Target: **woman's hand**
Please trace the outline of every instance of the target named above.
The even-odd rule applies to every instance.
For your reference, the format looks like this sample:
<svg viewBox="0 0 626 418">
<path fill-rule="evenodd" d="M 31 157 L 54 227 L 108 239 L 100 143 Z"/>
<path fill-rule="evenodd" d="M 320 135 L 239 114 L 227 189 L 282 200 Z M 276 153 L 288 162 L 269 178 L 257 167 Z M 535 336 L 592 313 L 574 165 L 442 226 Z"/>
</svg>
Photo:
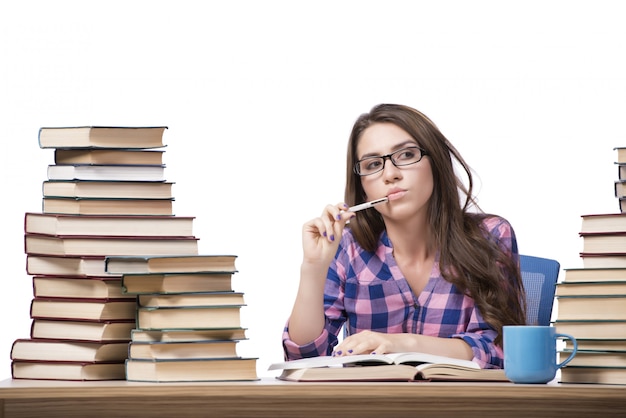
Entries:
<svg viewBox="0 0 626 418">
<path fill-rule="evenodd" d="M 311 220 L 305 223 L 302 230 L 303 258 L 303 264 L 320 265 L 326 270 L 336 253 L 343 230 L 348 220 L 356 215 L 351 212 L 344 212 L 348 207 L 343 202 L 336 205 L 327 205 L 324 209 L 321 216 Z"/>
<path fill-rule="evenodd" d="M 403 334 L 393 334 L 383 333 L 366 330 L 347 337 L 339 344 L 334 348 L 333 356 L 341 356 L 361 354 L 381 354 L 404 351 L 411 351 L 397 345 Z"/>
<path fill-rule="evenodd" d="M 445 338 L 408 333 L 384 333 L 365 330 L 347 337 L 339 344 L 334 348 L 333 356 L 341 356 L 361 354 L 382 354 L 404 352 L 420 352 L 468 360 L 472 359 L 474 355 L 472 350 L 468 343 L 459 338 Z"/>
</svg>

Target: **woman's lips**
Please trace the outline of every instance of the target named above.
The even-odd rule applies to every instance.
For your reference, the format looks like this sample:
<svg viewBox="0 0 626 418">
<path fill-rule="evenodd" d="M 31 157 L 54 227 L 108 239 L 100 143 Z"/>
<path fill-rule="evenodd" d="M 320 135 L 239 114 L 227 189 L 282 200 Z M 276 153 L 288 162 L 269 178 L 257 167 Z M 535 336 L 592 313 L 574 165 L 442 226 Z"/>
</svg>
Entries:
<svg viewBox="0 0 626 418">
<path fill-rule="evenodd" d="M 408 192 L 405 190 L 400 190 L 396 191 L 393 191 L 387 195 L 389 201 L 393 201 L 401 198 Z"/>
</svg>

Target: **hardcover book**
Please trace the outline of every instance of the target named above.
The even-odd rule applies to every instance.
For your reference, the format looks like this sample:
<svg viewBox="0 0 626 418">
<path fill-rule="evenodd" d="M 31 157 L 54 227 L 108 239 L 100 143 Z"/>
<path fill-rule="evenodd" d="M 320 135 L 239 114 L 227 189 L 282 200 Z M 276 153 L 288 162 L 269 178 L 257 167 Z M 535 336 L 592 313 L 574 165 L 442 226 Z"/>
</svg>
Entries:
<svg viewBox="0 0 626 418">
<path fill-rule="evenodd" d="M 197 253 L 197 238 L 193 237 L 134 236 L 130 237 L 100 236 L 81 236 L 73 235 L 53 236 L 38 234 L 26 234 L 24 238 L 26 254 L 69 256 L 86 256 L 152 254 L 158 255 L 165 254 L 192 254 Z"/>
<path fill-rule="evenodd" d="M 163 136 L 166 126 L 142 127 L 100 126 L 76 126 L 74 127 L 44 127 L 40 128 L 38 137 L 40 148 L 116 148 L 129 149 L 134 148 L 138 149 L 163 147 Z"/>
<path fill-rule="evenodd" d="M 237 358 L 236 346 L 239 341 L 231 340 L 211 340 L 209 341 L 177 342 L 139 342 L 133 341 L 128 346 L 128 358 L 133 359 L 156 360 L 195 359 L 222 358 Z"/>
<path fill-rule="evenodd" d="M 42 200 L 42 212 L 49 214 L 92 215 L 99 215 L 103 216 L 110 215 L 159 216 L 169 216 L 173 215 L 173 199 L 168 198 L 164 199 L 102 198 L 84 198 L 62 197 L 44 197 Z"/>
<path fill-rule="evenodd" d="M 81 381 L 125 380 L 125 367 L 124 363 L 104 363 L 41 361 L 16 361 L 11 362 L 12 379 L 56 380 Z"/>
<path fill-rule="evenodd" d="M 97 298 L 101 299 L 126 298 L 129 296 L 122 292 L 121 278 L 117 277 L 79 277 L 75 276 L 69 277 L 61 276 L 39 275 L 32 278 L 33 286 L 33 294 L 35 297 L 54 298 Z"/>
<path fill-rule="evenodd" d="M 99 342 L 56 340 L 30 339 L 18 339 L 13 342 L 10 354 L 11 360 L 52 361 L 69 361 L 92 362 L 123 362 L 127 357 L 129 342 Z"/>
<path fill-rule="evenodd" d="M 137 317 L 136 322 L 137 328 L 148 330 L 181 329 L 235 328 L 240 326 L 240 314 L 241 306 L 210 306 L 206 307 L 173 307 L 151 308 L 141 307 L 137 308 Z"/>
<path fill-rule="evenodd" d="M 72 299 L 50 298 L 35 298 L 31 301 L 30 316 L 34 319 L 80 320 L 91 321 L 114 320 L 126 320 L 135 318 L 137 308 L 135 299 Z"/>
<path fill-rule="evenodd" d="M 244 306 L 244 295 L 240 292 L 197 292 L 195 293 L 159 294 L 139 294 L 137 300 L 139 307 L 153 308 L 168 307 L 188 307 L 231 306 Z"/>
<path fill-rule="evenodd" d="M 225 328 L 178 330 L 168 329 L 170 330 L 151 330 L 133 329 L 131 332 L 131 338 L 133 342 L 187 342 L 215 340 L 242 340 L 246 339 L 246 329 L 235 327 L 233 328 Z"/>
<path fill-rule="evenodd" d="M 105 256 L 91 256 L 87 257 L 73 256 L 57 256 L 35 255 L 27 255 L 26 260 L 26 272 L 30 275 L 48 275 L 71 276 L 100 276 L 121 277 L 121 275 L 108 273 L 105 270 Z"/>
<path fill-rule="evenodd" d="M 130 294 L 143 294 L 160 293 L 164 294 L 179 293 L 206 292 L 232 291 L 232 272 L 208 272 L 207 273 L 151 274 L 127 274 L 123 275 L 121 284 L 124 292 Z"/>
<path fill-rule="evenodd" d="M 34 234 L 55 235 L 61 236 L 66 235 L 91 236 L 165 236 L 186 237 L 193 236 L 193 222 L 195 217 L 169 216 L 132 216 L 92 215 L 79 216 L 65 214 L 37 213 L 27 212 L 25 216 L 25 232 Z"/>
<path fill-rule="evenodd" d="M 126 360 L 126 380 L 131 381 L 156 382 L 194 382 L 225 381 L 243 381 L 258 380 L 256 372 L 256 358 L 231 358 L 227 359 L 183 359 L 154 361 L 154 360 Z"/>
<path fill-rule="evenodd" d="M 87 180 L 110 181 L 165 181 L 165 165 L 100 165 L 78 164 L 70 165 L 48 165 L 47 175 L 49 180 Z"/>
<path fill-rule="evenodd" d="M 100 181 L 78 180 L 51 180 L 42 182 L 42 193 L 43 197 L 99 198 L 120 199 L 126 198 L 139 199 L 173 199 L 172 188 L 174 182 L 148 182 L 126 181 Z"/>
<path fill-rule="evenodd" d="M 211 255 L 196 254 L 192 255 L 172 255 L 150 256 L 107 256 L 105 262 L 105 268 L 107 272 L 112 273 L 124 274 L 131 273 L 140 273 L 144 274 L 153 273 L 178 273 L 189 272 L 193 273 L 208 272 L 236 272 L 235 261 L 237 256 L 233 255 Z"/>
<path fill-rule="evenodd" d="M 118 320 L 89 321 L 75 320 L 32 319 L 30 337 L 40 339 L 62 339 L 78 341 L 130 341 L 132 332 L 135 327 L 135 318 L 130 319 Z"/>
<path fill-rule="evenodd" d="M 122 164 L 127 165 L 162 165 L 164 150 L 125 149 L 56 149 L 54 155 L 54 161 L 56 165 L 78 164 L 107 165 Z"/>
</svg>

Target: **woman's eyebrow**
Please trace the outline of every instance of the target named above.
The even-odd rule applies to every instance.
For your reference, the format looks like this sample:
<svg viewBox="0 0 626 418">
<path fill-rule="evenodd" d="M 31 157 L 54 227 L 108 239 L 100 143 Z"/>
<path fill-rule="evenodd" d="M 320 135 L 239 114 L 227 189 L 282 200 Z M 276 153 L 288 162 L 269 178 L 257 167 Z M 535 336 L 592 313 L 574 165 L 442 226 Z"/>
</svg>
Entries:
<svg viewBox="0 0 626 418">
<path fill-rule="evenodd" d="M 413 140 L 407 140 L 403 142 L 398 144 L 397 144 L 391 148 L 392 152 L 394 152 L 400 149 L 405 148 L 411 146 L 417 146 L 417 143 Z M 373 152 L 371 153 L 367 153 L 363 155 L 360 159 L 364 158 L 373 157 L 377 157 L 381 155 L 383 155 L 379 153 Z"/>
</svg>

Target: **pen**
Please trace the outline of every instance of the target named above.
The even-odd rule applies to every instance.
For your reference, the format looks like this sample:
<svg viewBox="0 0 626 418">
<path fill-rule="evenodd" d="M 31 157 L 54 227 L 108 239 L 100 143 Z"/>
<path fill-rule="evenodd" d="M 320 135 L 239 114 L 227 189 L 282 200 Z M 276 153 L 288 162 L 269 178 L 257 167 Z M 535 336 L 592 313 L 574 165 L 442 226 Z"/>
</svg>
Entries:
<svg viewBox="0 0 626 418">
<path fill-rule="evenodd" d="M 379 204 L 388 202 L 388 198 L 387 197 L 383 197 L 383 198 L 376 199 L 369 202 L 367 202 L 357 205 L 351 207 L 346 210 L 348 211 L 355 212 L 370 208 L 374 206 Z"/>
</svg>

